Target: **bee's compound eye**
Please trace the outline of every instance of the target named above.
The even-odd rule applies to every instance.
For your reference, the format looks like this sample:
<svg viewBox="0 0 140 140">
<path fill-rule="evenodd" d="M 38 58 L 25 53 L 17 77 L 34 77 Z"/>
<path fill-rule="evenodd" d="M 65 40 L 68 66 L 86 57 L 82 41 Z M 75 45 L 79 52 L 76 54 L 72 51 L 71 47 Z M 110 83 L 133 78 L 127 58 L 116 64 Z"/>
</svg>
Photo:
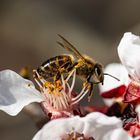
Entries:
<svg viewBox="0 0 140 140">
<path fill-rule="evenodd" d="M 98 77 L 101 73 L 101 71 L 99 67 L 95 67 L 95 73 Z"/>
</svg>

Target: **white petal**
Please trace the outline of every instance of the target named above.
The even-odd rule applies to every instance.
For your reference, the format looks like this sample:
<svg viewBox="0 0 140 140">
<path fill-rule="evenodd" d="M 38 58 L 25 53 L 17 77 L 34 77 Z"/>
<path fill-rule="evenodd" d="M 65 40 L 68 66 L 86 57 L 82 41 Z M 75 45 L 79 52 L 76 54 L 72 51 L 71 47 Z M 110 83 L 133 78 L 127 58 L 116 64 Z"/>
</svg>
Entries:
<svg viewBox="0 0 140 140">
<path fill-rule="evenodd" d="M 136 107 L 135 112 L 136 110 L 139 120 L 140 118 L 140 105 L 139 103 Z"/>
<path fill-rule="evenodd" d="M 33 139 L 34 140 L 62 140 L 63 136 L 70 133 L 73 129 L 76 132 L 83 134 L 87 137 L 93 137 L 97 140 L 106 140 L 102 138 L 109 133 L 111 131 L 122 127 L 122 124 L 120 120 L 115 117 L 108 117 L 103 114 L 99 113 L 91 113 L 85 117 L 81 118 L 80 117 L 76 117 L 61 119 L 53 120 L 47 124 L 37 133 Z M 113 139 L 109 139 L 107 140 L 111 140 Z"/>
<path fill-rule="evenodd" d="M 107 73 L 113 76 L 114 76 L 120 80 L 121 81 L 118 81 L 115 79 L 107 75 L 104 76 L 104 85 L 101 85 L 100 83 L 100 91 L 101 93 L 109 91 L 122 85 L 126 85 L 127 86 L 129 82 L 128 73 L 124 66 L 118 63 L 113 63 L 108 65 L 107 65 L 105 69 L 104 68 L 104 73 Z"/>
<path fill-rule="evenodd" d="M 80 132 L 82 134 L 83 129 L 85 125 L 84 120 L 83 122 L 81 118 L 77 116 L 77 117 L 70 118 L 60 119 L 53 120 L 51 121 L 47 124 L 37 133 L 33 139 L 34 140 L 62 140 L 62 139 L 65 135 L 71 133 L 73 129 L 77 132 Z"/>
<path fill-rule="evenodd" d="M 125 33 L 123 37 L 120 42 L 119 46 L 118 47 L 118 54 L 122 63 L 126 68 L 128 71 L 128 72 L 131 76 L 132 77 L 136 80 L 139 80 L 140 78 L 140 37 L 132 34 L 133 33 Z"/>
<path fill-rule="evenodd" d="M 105 104 L 106 105 L 110 107 L 112 104 L 113 106 L 113 104 L 116 100 L 113 98 L 108 99 L 104 98 L 106 99 L 103 98 L 103 100 Z"/>
<path fill-rule="evenodd" d="M 108 93 L 106 94 L 110 93 L 110 91 L 123 85 L 127 86 L 130 80 L 128 77 L 128 73 L 126 69 L 122 64 L 117 63 L 114 63 L 107 65 L 104 70 L 104 73 L 107 73 L 112 75 L 113 76 L 114 76 L 120 80 L 121 81 L 118 81 L 115 79 L 107 75 L 104 76 L 104 85 L 99 84 L 101 85 L 99 85 L 100 93 L 100 94 L 105 93 L 103 94 Z M 113 104 L 114 100 L 113 98 L 108 99 L 106 98 L 103 99 L 106 105 L 111 106 Z"/>
<path fill-rule="evenodd" d="M 9 70 L 5 70 L 0 72 L 0 110 L 2 110 L 12 116 L 17 115 L 22 109 L 22 108 L 30 103 L 35 102 L 39 102 L 43 100 L 43 96 L 41 96 L 40 92 L 37 90 L 35 88 L 32 82 L 23 78 L 19 75 L 13 71 Z"/>
<path fill-rule="evenodd" d="M 128 135 L 126 131 L 123 130 L 123 128 L 117 128 L 119 129 L 115 129 L 106 134 L 103 138 L 103 140 L 135 140 L 133 138 Z"/>
<path fill-rule="evenodd" d="M 109 132 L 115 129 L 120 128 L 122 127 L 122 123 L 121 120 L 115 117 L 109 117 L 101 113 L 100 113 L 94 112 L 96 113 L 91 113 L 85 117 L 86 121 L 85 120 L 86 124 L 84 130 L 83 134 L 84 133 L 87 136 L 91 136 L 95 138 L 95 140 L 101 140 L 105 134 L 106 135 Z"/>
</svg>

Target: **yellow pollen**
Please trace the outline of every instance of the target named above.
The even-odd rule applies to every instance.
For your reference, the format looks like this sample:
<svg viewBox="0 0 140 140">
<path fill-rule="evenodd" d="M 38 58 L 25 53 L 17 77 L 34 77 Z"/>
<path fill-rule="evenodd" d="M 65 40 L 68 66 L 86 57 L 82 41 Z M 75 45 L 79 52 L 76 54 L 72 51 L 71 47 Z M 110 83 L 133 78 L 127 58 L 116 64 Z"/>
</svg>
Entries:
<svg viewBox="0 0 140 140">
<path fill-rule="evenodd" d="M 56 96 L 60 96 L 60 92 L 58 90 L 54 90 L 54 95 Z"/>
<path fill-rule="evenodd" d="M 62 81 L 58 80 L 52 83 L 52 82 L 45 81 L 47 82 L 44 83 L 44 87 L 48 89 L 48 93 L 50 94 L 53 94 L 57 96 L 60 96 L 60 92 L 63 88 L 62 87 L 61 82 Z"/>
</svg>

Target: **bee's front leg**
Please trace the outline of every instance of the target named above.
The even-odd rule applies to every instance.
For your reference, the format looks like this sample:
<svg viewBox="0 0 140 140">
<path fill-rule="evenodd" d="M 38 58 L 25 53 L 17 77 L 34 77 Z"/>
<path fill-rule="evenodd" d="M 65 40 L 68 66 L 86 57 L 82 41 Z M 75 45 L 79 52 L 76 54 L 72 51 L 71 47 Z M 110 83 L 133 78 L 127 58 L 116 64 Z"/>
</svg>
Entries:
<svg viewBox="0 0 140 140">
<path fill-rule="evenodd" d="M 93 92 L 93 82 L 87 81 L 83 83 L 83 87 L 86 88 L 84 89 L 89 91 L 88 97 L 88 101 L 89 103 L 93 94 L 92 90 Z"/>
</svg>

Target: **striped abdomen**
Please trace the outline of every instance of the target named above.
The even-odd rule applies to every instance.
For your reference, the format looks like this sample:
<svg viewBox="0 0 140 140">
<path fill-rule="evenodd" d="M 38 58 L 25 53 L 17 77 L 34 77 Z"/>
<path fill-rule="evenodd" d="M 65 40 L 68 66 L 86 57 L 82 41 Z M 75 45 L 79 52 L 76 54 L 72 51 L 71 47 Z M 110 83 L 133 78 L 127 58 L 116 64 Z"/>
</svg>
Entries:
<svg viewBox="0 0 140 140">
<path fill-rule="evenodd" d="M 69 71 L 67 70 L 72 66 L 73 62 L 72 57 L 68 55 L 59 55 L 61 56 L 56 56 L 52 58 L 49 59 L 42 64 L 41 67 L 40 66 L 37 70 L 40 76 L 41 76 L 46 79 L 49 78 L 56 76 L 58 75 L 56 74 L 61 74 Z"/>
</svg>

